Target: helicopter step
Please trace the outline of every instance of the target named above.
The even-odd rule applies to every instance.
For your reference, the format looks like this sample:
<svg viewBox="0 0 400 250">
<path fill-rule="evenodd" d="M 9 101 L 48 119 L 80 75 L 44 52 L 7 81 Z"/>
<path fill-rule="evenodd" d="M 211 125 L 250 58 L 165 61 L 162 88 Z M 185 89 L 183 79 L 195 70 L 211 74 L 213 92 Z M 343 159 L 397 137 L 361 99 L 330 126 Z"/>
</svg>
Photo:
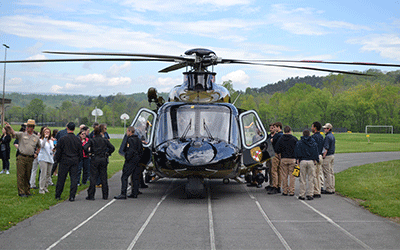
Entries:
<svg viewBox="0 0 400 250">
<path fill-rule="evenodd" d="M 205 189 L 204 178 L 200 177 L 192 176 L 190 177 L 189 177 L 185 186 L 185 193 L 188 199 L 189 198 L 204 198 L 205 196 Z"/>
</svg>

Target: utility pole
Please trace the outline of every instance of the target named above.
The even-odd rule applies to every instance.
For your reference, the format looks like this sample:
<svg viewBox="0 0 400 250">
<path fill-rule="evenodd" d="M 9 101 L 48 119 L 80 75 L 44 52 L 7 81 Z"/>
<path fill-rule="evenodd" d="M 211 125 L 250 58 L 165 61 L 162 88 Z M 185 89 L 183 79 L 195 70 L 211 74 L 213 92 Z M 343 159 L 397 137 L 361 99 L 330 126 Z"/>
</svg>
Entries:
<svg viewBox="0 0 400 250">
<path fill-rule="evenodd" d="M 5 86 L 6 70 L 6 62 L 7 54 L 7 50 L 9 47 L 8 45 L 4 44 L 3 45 L 5 48 L 5 57 L 4 62 L 5 60 L 4 67 L 3 84 L 3 89 L 2 106 L 2 115 L 1 126 L 4 127 L 5 117 Z"/>
</svg>

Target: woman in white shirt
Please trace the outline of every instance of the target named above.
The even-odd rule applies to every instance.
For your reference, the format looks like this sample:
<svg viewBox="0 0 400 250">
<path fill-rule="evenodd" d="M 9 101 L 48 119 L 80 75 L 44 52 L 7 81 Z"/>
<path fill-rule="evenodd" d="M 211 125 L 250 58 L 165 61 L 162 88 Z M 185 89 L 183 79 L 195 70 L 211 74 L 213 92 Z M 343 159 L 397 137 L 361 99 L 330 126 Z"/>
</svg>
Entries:
<svg viewBox="0 0 400 250">
<path fill-rule="evenodd" d="M 51 140 L 51 130 L 48 128 L 44 128 L 40 136 L 40 140 L 41 148 L 38 157 L 39 166 L 41 171 L 39 183 L 39 192 L 40 194 L 44 194 L 47 192 L 49 192 L 47 188 L 48 187 L 48 183 L 47 181 L 49 177 L 50 179 L 51 174 L 52 166 L 54 162 L 53 158 L 53 154 L 54 146 L 53 140 Z"/>
</svg>

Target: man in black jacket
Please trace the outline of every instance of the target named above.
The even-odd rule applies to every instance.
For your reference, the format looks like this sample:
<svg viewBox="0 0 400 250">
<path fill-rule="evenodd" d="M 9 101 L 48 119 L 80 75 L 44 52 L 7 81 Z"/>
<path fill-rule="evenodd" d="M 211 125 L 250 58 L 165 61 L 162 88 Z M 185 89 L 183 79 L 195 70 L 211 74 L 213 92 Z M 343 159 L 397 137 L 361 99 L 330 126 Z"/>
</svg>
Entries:
<svg viewBox="0 0 400 250">
<path fill-rule="evenodd" d="M 284 126 L 284 133 L 279 140 L 275 146 L 277 154 L 281 154 L 281 159 L 280 170 L 282 181 L 282 195 L 287 196 L 287 195 L 294 196 L 295 188 L 295 178 L 292 174 L 296 165 L 295 153 L 295 149 L 298 139 L 292 135 L 292 131 L 290 126 Z M 289 186 L 288 183 L 288 176 L 289 178 Z"/>
<path fill-rule="evenodd" d="M 324 139 L 320 132 L 322 125 L 318 122 L 314 122 L 311 127 L 312 132 L 313 134 L 311 137 L 314 139 L 318 146 L 319 161 L 316 165 L 316 173 L 314 181 L 314 198 L 320 198 L 321 196 L 321 183 L 323 183 L 322 162 L 323 162 L 322 153 L 324 141 Z"/>
<path fill-rule="evenodd" d="M 300 166 L 300 184 L 299 199 L 304 200 L 306 195 L 307 200 L 313 200 L 314 185 L 315 171 L 315 165 L 319 160 L 318 150 L 318 146 L 314 139 L 310 137 L 310 130 L 304 130 L 300 141 L 297 142 L 295 150 L 295 154 L 297 162 Z M 306 192 L 307 183 L 308 181 L 308 187 Z"/>
<path fill-rule="evenodd" d="M 126 199 L 127 195 L 128 177 L 133 173 L 134 178 L 133 183 L 133 188 L 132 193 L 128 198 L 137 198 L 139 191 L 139 178 L 141 171 L 139 164 L 141 158 L 143 153 L 143 147 L 142 142 L 139 138 L 134 132 L 136 131 L 132 125 L 127 128 L 127 142 L 124 146 L 125 157 L 125 161 L 122 172 L 121 181 L 121 191 L 120 195 L 113 197 L 116 199 Z"/>
<path fill-rule="evenodd" d="M 67 124 L 67 135 L 61 137 L 57 144 L 57 148 L 55 156 L 55 161 L 59 163 L 58 178 L 57 180 L 55 198 L 59 200 L 63 191 L 66 178 L 69 172 L 71 182 L 70 189 L 70 194 L 69 201 L 74 201 L 77 190 L 78 178 L 77 178 L 79 162 L 83 159 L 83 149 L 82 144 L 78 138 L 74 134 L 75 125 L 72 121 Z"/>
</svg>

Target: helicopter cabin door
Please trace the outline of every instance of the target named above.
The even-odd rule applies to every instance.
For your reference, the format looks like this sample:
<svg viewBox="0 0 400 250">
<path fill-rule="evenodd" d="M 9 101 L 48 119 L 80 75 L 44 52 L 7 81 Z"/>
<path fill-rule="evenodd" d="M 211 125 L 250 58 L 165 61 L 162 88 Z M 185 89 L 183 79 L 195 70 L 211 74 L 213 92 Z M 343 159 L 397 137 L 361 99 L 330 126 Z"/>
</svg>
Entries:
<svg viewBox="0 0 400 250">
<path fill-rule="evenodd" d="M 262 163 L 266 160 L 263 156 L 263 150 L 265 147 L 265 142 L 267 138 L 267 134 L 265 129 L 257 113 L 253 110 L 249 110 L 239 115 L 239 120 L 241 136 L 242 140 L 243 152 L 243 164 L 247 167 Z"/>
<path fill-rule="evenodd" d="M 153 143 L 154 127 L 154 123 L 156 120 L 157 114 L 153 111 L 146 108 L 141 108 L 138 112 L 131 125 L 135 128 L 135 132 L 139 137 L 142 141 L 144 147 L 146 148 L 151 147 L 152 143 Z"/>
</svg>

